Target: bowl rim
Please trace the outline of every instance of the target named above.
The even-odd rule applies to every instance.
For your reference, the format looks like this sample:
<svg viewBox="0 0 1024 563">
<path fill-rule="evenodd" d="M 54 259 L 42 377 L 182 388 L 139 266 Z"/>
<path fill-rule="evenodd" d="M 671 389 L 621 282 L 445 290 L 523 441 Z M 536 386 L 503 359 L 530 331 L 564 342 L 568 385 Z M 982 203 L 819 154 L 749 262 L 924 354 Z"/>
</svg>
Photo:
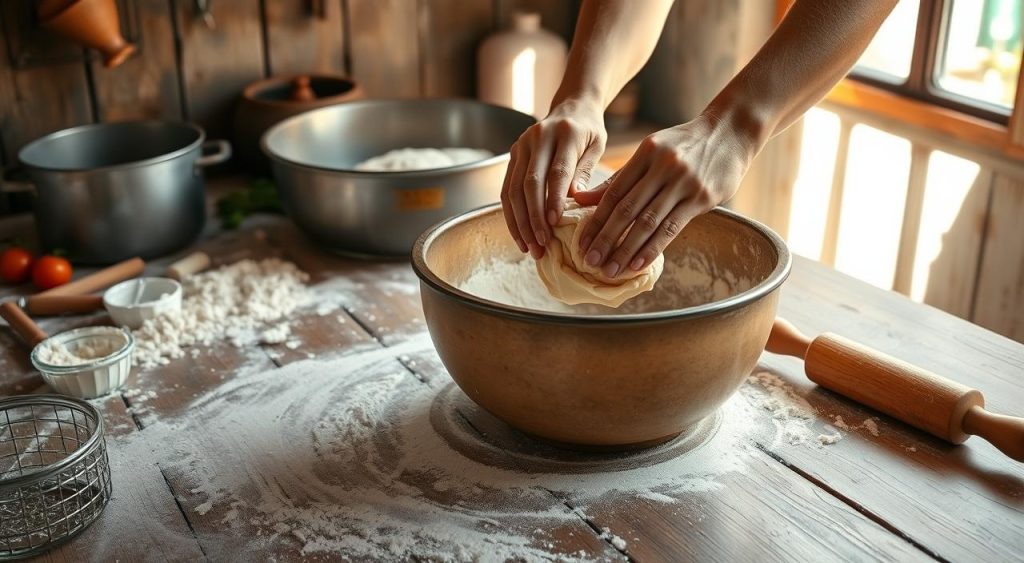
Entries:
<svg viewBox="0 0 1024 563">
<path fill-rule="evenodd" d="M 412 266 L 419 279 L 443 296 L 475 309 L 513 319 L 537 323 L 581 325 L 610 325 L 696 318 L 735 310 L 753 303 L 777 290 L 788 277 L 792 267 L 792 254 L 782 238 L 764 224 L 722 207 L 717 207 L 710 211 L 752 228 L 767 239 L 775 249 L 778 259 L 776 266 L 764 280 L 753 287 L 724 299 L 680 309 L 617 315 L 586 315 L 541 311 L 508 305 L 474 296 L 443 281 L 427 267 L 425 255 L 433 241 L 448 227 L 492 213 L 500 208 L 501 203 L 487 205 L 441 221 L 420 235 L 413 246 L 412 255 Z"/>
<path fill-rule="evenodd" d="M 488 107 L 497 110 L 521 115 L 531 119 L 531 126 L 538 121 L 532 116 L 514 109 L 467 98 L 438 98 L 416 99 L 392 98 L 375 98 L 346 101 L 323 107 L 313 108 L 296 114 L 277 123 L 265 131 L 260 137 L 259 146 L 264 155 L 274 163 L 279 163 L 306 169 L 329 173 L 335 173 L 359 177 L 376 178 L 398 178 L 428 175 L 447 175 L 451 173 L 478 169 L 509 161 L 511 157 L 510 149 L 485 159 L 447 167 L 400 171 L 368 171 L 351 168 L 331 167 L 307 163 L 285 157 L 270 149 L 269 140 L 274 133 L 301 119 L 310 119 L 309 115 L 319 112 L 335 111 L 339 108 L 345 108 L 353 106 L 384 106 L 399 103 L 407 104 L 432 105 L 455 103 Z"/>
<path fill-rule="evenodd" d="M 169 119 L 142 119 L 138 120 L 93 123 L 65 128 L 36 138 L 18 150 L 17 160 L 29 170 L 58 173 L 96 173 L 141 168 L 173 160 L 188 154 L 202 146 L 206 139 L 206 133 L 203 128 L 192 122 Z M 66 137 L 83 134 L 104 129 L 127 129 L 132 127 L 162 129 L 174 128 L 190 130 L 196 137 L 187 144 L 163 153 L 143 159 L 108 165 L 89 167 L 56 166 L 28 158 L 27 155 L 47 143 L 59 142 Z M 157 130 L 157 136 L 164 134 Z"/>
<path fill-rule="evenodd" d="M 30 363 L 41 373 L 54 377 L 76 377 L 86 373 L 90 373 L 97 369 L 104 368 L 119 362 L 132 354 L 135 347 L 135 340 L 130 330 L 123 327 L 116 327 L 108 325 L 91 325 L 59 332 L 42 341 L 34 347 L 30 353 Z M 39 358 L 39 353 L 43 344 L 47 342 L 58 342 L 62 344 L 76 337 L 93 333 L 97 336 L 114 333 L 108 329 L 116 329 L 124 339 L 122 346 L 116 351 L 108 355 L 86 361 L 80 364 L 64 365 L 51 364 Z"/>
</svg>

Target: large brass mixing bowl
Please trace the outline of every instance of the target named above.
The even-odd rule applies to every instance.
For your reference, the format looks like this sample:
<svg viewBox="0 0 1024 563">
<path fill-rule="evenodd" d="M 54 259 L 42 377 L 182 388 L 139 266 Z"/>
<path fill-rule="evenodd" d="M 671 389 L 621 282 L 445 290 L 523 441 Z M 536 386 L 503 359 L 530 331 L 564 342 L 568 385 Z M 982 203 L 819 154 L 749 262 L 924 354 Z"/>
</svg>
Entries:
<svg viewBox="0 0 1024 563">
<path fill-rule="evenodd" d="M 753 368 L 766 343 L 774 319 L 780 287 L 791 269 L 791 255 L 781 238 L 766 227 L 722 208 L 694 219 L 667 249 L 665 271 L 655 290 L 633 300 L 625 310 L 603 309 L 580 313 L 555 313 L 532 310 L 491 301 L 460 290 L 459 285 L 481 266 L 495 260 L 514 262 L 525 259 L 508 236 L 499 206 L 489 206 L 446 220 L 421 235 L 413 248 L 413 266 L 421 281 L 422 304 L 432 341 L 454 381 L 474 401 L 495 416 L 523 432 L 547 440 L 575 446 L 625 448 L 654 445 L 673 438 L 713 412 L 734 393 Z"/>
</svg>

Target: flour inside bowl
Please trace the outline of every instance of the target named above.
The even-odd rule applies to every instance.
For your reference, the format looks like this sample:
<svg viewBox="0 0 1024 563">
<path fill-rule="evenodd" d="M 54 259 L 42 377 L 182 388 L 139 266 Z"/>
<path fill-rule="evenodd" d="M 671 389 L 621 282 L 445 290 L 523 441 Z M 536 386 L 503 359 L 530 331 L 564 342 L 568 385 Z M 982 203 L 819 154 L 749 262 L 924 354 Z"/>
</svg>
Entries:
<svg viewBox="0 0 1024 563">
<path fill-rule="evenodd" d="M 457 284 L 458 288 L 474 296 L 506 305 L 546 312 L 592 315 L 634 314 L 686 308 L 721 300 L 750 289 L 757 282 L 718 267 L 704 254 L 694 249 L 666 260 L 664 272 L 652 291 L 638 296 L 615 308 L 598 305 L 568 305 L 552 297 L 539 278 L 534 261 L 525 255 L 516 261 L 493 260 L 481 263 L 463 280 Z"/>
<path fill-rule="evenodd" d="M 107 327 L 95 327 L 90 329 L 91 335 L 87 337 L 77 339 L 72 343 L 67 344 L 56 339 L 49 339 L 41 343 L 37 352 L 37 356 L 39 360 L 52 366 L 75 366 L 92 362 L 109 356 L 124 348 L 126 341 L 124 335 L 119 328 Z"/>
<path fill-rule="evenodd" d="M 405 148 L 393 150 L 358 163 L 354 168 L 361 171 L 394 172 L 446 168 L 486 159 L 495 155 L 491 152 L 483 149 L 453 147 L 449 148 Z"/>
</svg>

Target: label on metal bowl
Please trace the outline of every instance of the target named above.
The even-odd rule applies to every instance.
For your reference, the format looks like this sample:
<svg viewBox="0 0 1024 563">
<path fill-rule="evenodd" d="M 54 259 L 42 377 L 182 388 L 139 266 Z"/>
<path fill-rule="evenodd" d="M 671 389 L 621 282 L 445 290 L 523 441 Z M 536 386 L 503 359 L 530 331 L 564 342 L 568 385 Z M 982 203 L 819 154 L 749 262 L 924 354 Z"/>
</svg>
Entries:
<svg viewBox="0 0 1024 563">
<path fill-rule="evenodd" d="M 396 191 L 395 201 L 396 207 L 399 211 L 416 211 L 441 209 L 444 205 L 444 190 L 440 187 L 427 187 L 425 188 L 409 189 Z"/>
</svg>

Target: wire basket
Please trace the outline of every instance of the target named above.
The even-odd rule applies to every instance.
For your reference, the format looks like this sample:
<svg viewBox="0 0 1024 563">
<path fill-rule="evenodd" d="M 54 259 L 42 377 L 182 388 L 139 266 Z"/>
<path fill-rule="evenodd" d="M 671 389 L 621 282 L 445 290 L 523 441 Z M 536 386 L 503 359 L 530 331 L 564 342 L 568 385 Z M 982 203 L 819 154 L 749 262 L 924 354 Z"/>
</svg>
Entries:
<svg viewBox="0 0 1024 563">
<path fill-rule="evenodd" d="M 0 560 L 26 557 L 38 554 L 70 539 L 90 525 L 101 513 L 111 496 L 110 471 L 103 434 L 103 421 L 98 411 L 86 402 L 57 395 L 33 395 L 0 400 Z"/>
</svg>

